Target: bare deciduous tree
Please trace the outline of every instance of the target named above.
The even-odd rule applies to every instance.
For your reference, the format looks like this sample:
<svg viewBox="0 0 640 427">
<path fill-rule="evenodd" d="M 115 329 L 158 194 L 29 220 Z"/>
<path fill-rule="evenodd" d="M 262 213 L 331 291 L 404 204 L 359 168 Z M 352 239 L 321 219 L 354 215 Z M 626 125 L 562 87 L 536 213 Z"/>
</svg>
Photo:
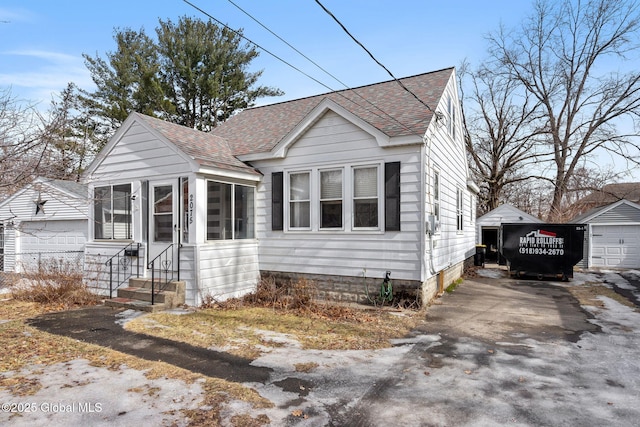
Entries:
<svg viewBox="0 0 640 427">
<path fill-rule="evenodd" d="M 634 132 L 622 132 L 617 125 L 623 118 L 637 118 L 640 107 L 640 73 L 635 69 L 625 73 L 618 71 L 624 60 L 637 55 L 639 51 L 640 18 L 637 1 L 626 0 L 565 0 L 557 2 L 540 0 L 535 3 L 534 13 L 519 30 L 508 32 L 502 29 L 490 37 L 491 53 L 513 80 L 517 81 L 539 104 L 546 121 L 546 145 L 552 153 L 553 173 L 549 178 L 554 186 L 548 219 L 553 220 L 561 216 L 564 199 L 570 189 L 571 179 L 587 160 L 603 150 L 607 150 L 637 165 L 640 158 L 640 150 Z"/>
<path fill-rule="evenodd" d="M 507 198 L 503 191 L 514 184 L 531 179 L 531 170 L 544 156 L 536 139 L 541 133 L 541 120 L 538 109 L 539 105 L 516 81 L 501 73 L 497 63 L 485 63 L 476 70 L 470 70 L 469 65 L 465 62 L 460 68 L 459 76 L 461 88 L 465 87 L 462 81 L 466 79 L 471 91 L 468 95 L 461 89 L 462 95 L 463 123 L 465 131 L 465 141 L 472 171 L 481 189 L 480 214 L 498 207 Z"/>
<path fill-rule="evenodd" d="M 42 128 L 42 118 L 33 104 L 24 103 L 13 96 L 10 88 L 0 89 L 0 177 L 0 197 L 11 193 L 31 179 L 41 163 L 43 158 L 44 151 L 40 136 Z"/>
</svg>

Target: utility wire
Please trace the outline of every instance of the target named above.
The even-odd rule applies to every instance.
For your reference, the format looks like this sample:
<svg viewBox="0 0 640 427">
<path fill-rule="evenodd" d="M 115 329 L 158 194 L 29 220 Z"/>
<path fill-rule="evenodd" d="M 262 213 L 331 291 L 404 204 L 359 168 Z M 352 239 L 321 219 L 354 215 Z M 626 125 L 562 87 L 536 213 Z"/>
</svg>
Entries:
<svg viewBox="0 0 640 427">
<path fill-rule="evenodd" d="M 210 14 L 208 13 L 191 2 L 187 0 L 182 0 L 186 3 L 206 16 L 225 28 L 231 31 L 243 39 L 280 61 L 297 71 L 324 87 L 333 92 L 335 92 L 335 90 L 320 81 L 296 67 L 280 57 L 245 36 L 240 32 L 234 29 L 223 23 Z"/>
<path fill-rule="evenodd" d="M 259 25 L 281 41 L 297 53 L 328 75 L 348 89 L 349 87 L 328 71 L 307 56 L 299 50 L 277 34 L 253 16 L 238 5 L 232 0 L 226 0 L 230 3 Z"/>
<path fill-rule="evenodd" d="M 319 0 L 314 1 L 334 20 L 353 41 L 357 44 L 381 67 L 391 76 L 393 80 L 397 82 L 404 90 L 410 94 L 430 111 L 434 113 L 436 112 L 431 108 L 413 92 L 406 87 L 401 81 L 396 78 L 390 70 L 386 67 L 377 59 L 373 55 L 359 40 L 355 38 L 336 16 L 322 4 Z"/>
<path fill-rule="evenodd" d="M 299 50 L 273 31 L 248 12 L 238 5 L 232 0 L 226 0 L 259 25 L 281 41 L 312 64 L 346 88 L 348 90 L 350 90 L 363 100 L 389 118 L 394 121 L 402 127 L 411 132 L 413 132 L 413 130 L 379 107 L 356 91 L 351 88 L 346 84 Z M 367 108 L 351 100 L 353 102 L 365 109 Z M 381 116 L 372 111 L 371 112 L 381 118 Z"/>
<path fill-rule="evenodd" d="M 334 89 L 308 74 L 298 68 L 272 52 L 245 36 L 240 32 L 230 27 L 188 0 L 182 0 L 187 4 L 225 28 L 234 33 L 243 39 L 295 70 L 334 93 L 338 94 L 348 101 L 353 103 L 381 118 L 383 117 L 370 110 L 345 96 L 343 93 Z M 360 94 L 350 88 L 350 90 L 389 117 L 401 126 L 410 132 L 415 132 L 410 127 L 402 123 L 386 112 L 373 104 L 364 98 Z M 321 70 L 323 68 L 318 66 Z M 294 50 L 298 51 L 291 46 Z M 311 62 L 315 64 L 312 60 Z"/>
</svg>

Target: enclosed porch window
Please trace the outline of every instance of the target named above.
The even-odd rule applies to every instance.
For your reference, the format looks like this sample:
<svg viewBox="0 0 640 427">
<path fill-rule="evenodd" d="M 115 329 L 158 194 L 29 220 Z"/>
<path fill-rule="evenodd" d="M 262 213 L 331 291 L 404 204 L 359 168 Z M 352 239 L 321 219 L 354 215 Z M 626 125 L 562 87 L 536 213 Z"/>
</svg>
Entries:
<svg viewBox="0 0 640 427">
<path fill-rule="evenodd" d="M 255 188 L 242 185 L 208 181 L 207 186 L 207 240 L 253 239 L 255 237 L 254 200 Z"/>
<path fill-rule="evenodd" d="M 106 186 L 96 187 L 94 191 L 94 239 L 119 240 L 117 239 L 128 240 L 132 238 L 131 193 L 131 184 L 121 184 Z"/>
</svg>

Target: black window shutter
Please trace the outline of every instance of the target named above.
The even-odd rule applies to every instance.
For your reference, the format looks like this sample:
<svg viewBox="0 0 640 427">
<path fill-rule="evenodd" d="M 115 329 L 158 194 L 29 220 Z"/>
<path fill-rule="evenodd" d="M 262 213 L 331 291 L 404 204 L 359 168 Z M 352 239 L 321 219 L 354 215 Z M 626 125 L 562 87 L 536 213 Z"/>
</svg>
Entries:
<svg viewBox="0 0 640 427">
<path fill-rule="evenodd" d="M 385 231 L 400 231 L 400 162 L 391 162 L 385 164 Z"/>
<path fill-rule="evenodd" d="M 272 175 L 272 230 L 283 230 L 284 199 L 283 172 L 273 172 Z"/>
</svg>

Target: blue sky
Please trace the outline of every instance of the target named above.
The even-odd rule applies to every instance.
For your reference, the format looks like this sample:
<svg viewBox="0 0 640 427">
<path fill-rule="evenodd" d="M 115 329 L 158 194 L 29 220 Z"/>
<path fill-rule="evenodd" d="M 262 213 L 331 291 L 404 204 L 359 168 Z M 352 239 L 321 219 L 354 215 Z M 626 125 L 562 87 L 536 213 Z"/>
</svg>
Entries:
<svg viewBox="0 0 640 427">
<path fill-rule="evenodd" d="M 70 80 L 86 90 L 94 87 L 82 58 L 83 53 L 102 56 L 115 49 L 114 28 L 145 29 L 148 35 L 153 35 L 159 19 L 176 21 L 185 15 L 204 19 L 208 18 L 182 0 L 136 1 L 109 0 L 100 2 L 85 1 L 3 0 L 0 4 L 0 88 L 10 87 L 13 94 L 21 99 L 39 102 L 41 110 L 47 108 L 54 94 L 58 94 Z M 397 78 L 459 65 L 465 57 L 475 64 L 483 56 L 486 45 L 483 35 L 498 28 L 501 22 L 510 27 L 516 25 L 531 9 L 531 2 L 524 0 L 459 1 L 453 2 L 426 0 L 321 0 L 324 4 Z M 232 0 L 238 5 L 348 86 L 352 87 L 388 80 L 390 76 L 368 57 L 313 0 Z M 191 0 L 194 4 L 234 29 L 244 28 L 244 35 L 333 89 L 344 89 L 343 85 L 316 68 L 240 11 L 229 0 Z M 264 99 L 261 103 L 269 103 L 323 93 L 329 90 L 264 52 L 252 64 L 253 70 L 264 70 L 260 84 L 281 88 L 285 93 L 284 97 Z"/>
</svg>

